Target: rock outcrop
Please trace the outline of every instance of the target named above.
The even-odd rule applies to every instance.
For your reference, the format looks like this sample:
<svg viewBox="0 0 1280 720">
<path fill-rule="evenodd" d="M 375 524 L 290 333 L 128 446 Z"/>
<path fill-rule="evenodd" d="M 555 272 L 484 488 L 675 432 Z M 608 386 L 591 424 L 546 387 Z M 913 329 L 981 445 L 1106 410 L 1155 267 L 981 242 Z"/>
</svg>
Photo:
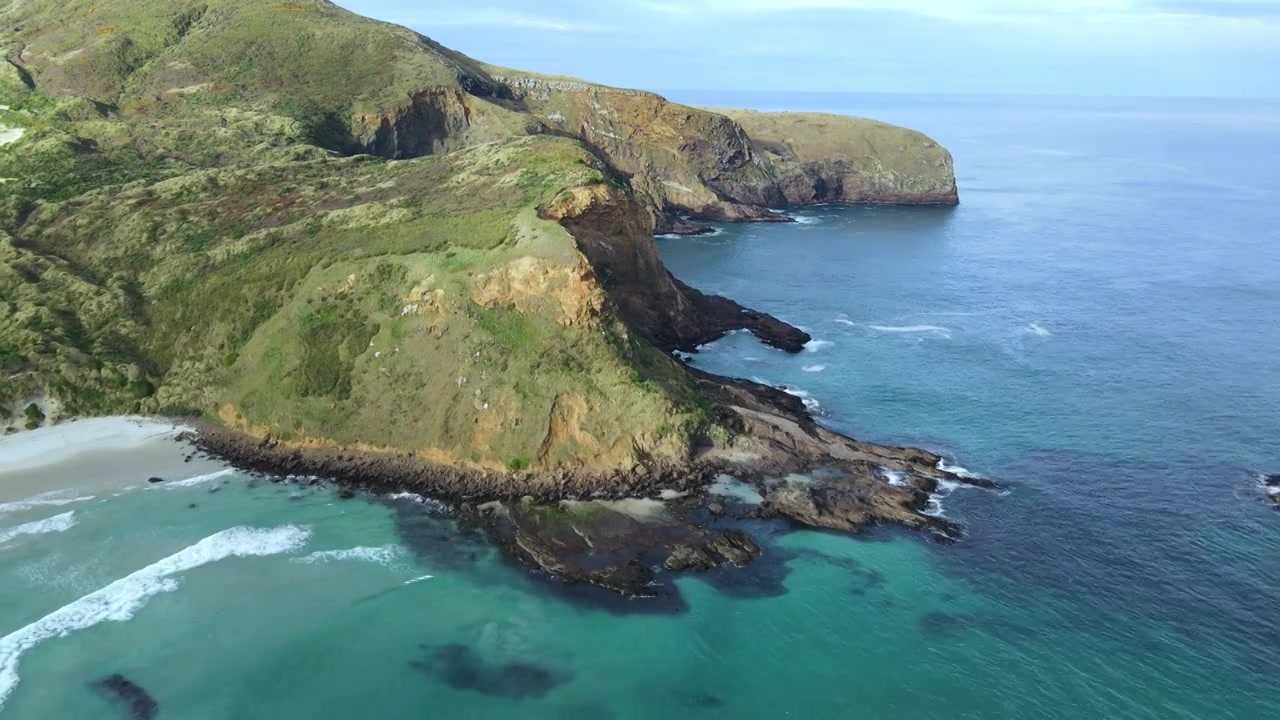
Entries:
<svg viewBox="0 0 1280 720">
<path fill-rule="evenodd" d="M 543 217 L 561 223 L 570 232 L 582 254 L 591 262 L 594 274 L 625 322 L 661 349 L 691 351 L 734 330 L 748 329 L 768 344 L 789 352 L 798 352 L 811 339 L 808 334 L 769 315 L 743 307 L 728 298 L 707 295 L 680 282 L 663 265 L 653 241 L 653 224 L 633 197 L 605 184 L 570 192 L 542 210 Z"/>
<path fill-rule="evenodd" d="M 951 156 L 944 148 L 918 132 L 860 118 L 832 115 L 706 110 L 672 103 L 653 93 L 610 88 L 573 80 L 548 78 L 494 69 L 491 77 L 508 87 L 513 97 L 551 132 L 577 137 L 628 180 L 650 209 L 659 232 L 697 232 L 697 221 L 782 220 L 768 209 L 825 202 L 955 205 L 958 201 Z"/>
</svg>

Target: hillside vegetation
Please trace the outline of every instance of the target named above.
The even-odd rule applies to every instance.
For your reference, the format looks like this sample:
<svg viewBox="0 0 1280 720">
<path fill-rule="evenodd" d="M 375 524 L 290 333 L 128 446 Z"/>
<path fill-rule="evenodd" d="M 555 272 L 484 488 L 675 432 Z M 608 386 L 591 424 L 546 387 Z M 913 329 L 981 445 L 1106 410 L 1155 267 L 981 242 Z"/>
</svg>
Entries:
<svg viewBox="0 0 1280 720">
<path fill-rule="evenodd" d="M 762 218 L 772 206 L 822 201 L 955 202 L 950 156 L 922 134 L 839 117 L 729 115 L 670 104 L 658 96 L 488 67 L 402 28 L 356 16 L 325 1 L 13 0 L 0 14 L 0 231 L 0 423 L 12 429 L 74 415 L 132 412 L 198 414 L 228 426 L 294 443 L 410 452 L 428 460 L 493 469 L 628 468 L 640 461 L 679 462 L 716 426 L 694 381 L 665 351 L 708 334 L 694 319 L 697 295 L 670 279 L 652 246 L 654 228 L 692 220 Z M 565 229 L 571 224 L 593 235 L 589 248 Z M 656 334 L 659 325 L 680 328 L 681 337 Z"/>
</svg>

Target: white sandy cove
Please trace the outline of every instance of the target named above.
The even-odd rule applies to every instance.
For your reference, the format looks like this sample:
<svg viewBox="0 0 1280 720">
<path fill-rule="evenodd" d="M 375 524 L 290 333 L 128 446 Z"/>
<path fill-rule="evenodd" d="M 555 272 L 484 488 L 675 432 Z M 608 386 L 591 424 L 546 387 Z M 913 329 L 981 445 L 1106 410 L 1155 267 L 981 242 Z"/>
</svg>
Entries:
<svg viewBox="0 0 1280 720">
<path fill-rule="evenodd" d="M 69 495 L 119 488 L 145 483 L 149 476 L 158 476 L 168 480 L 180 480 L 224 469 L 227 465 L 207 460 L 185 461 L 190 446 L 174 441 L 178 434 L 189 429 L 166 420 L 136 417 L 112 417 L 78 420 L 0 437 L 0 505 L 38 496 L 65 492 Z"/>
<path fill-rule="evenodd" d="M 159 439 L 171 439 L 185 429 L 171 422 L 146 418 L 120 417 L 110 417 L 78 420 L 10 435 L 0 438 L 0 473 L 22 470 L 54 464 L 84 454 L 107 450 L 126 450 L 135 449 Z"/>
</svg>

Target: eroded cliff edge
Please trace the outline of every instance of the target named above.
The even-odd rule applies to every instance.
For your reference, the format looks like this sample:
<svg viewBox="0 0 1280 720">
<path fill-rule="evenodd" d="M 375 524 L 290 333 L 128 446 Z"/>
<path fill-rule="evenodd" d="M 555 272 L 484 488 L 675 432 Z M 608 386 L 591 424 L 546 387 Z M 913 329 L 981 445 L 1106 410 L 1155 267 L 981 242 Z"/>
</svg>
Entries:
<svg viewBox="0 0 1280 720">
<path fill-rule="evenodd" d="M 849 532 L 881 521 L 948 532 L 955 529 L 925 511 L 938 482 L 958 480 L 929 452 L 853 441 L 817 426 L 795 399 L 769 387 L 697 373 L 671 356 L 743 327 L 781 350 L 798 351 L 809 337 L 774 317 L 683 285 L 663 268 L 652 239 L 655 231 L 694 230 L 705 220 L 782 220 L 768 208 L 825 201 L 955 203 L 950 155 L 919 133 L 846 117 L 711 112 L 669 103 L 658 96 L 485 66 L 402 28 L 365 20 L 320 0 L 278 6 L 240 0 L 164 4 L 30 0 L 4 11 L 15 32 L 5 51 L 0 122 L 24 131 L 0 150 L 5 195 L 0 203 L 1 407 L 8 426 L 43 422 L 47 407 L 74 415 L 132 412 L 203 416 L 202 445 L 251 469 L 330 476 L 368 489 L 411 489 L 455 501 L 514 555 L 558 574 L 636 593 L 652 581 L 650 555 L 674 570 L 748 561 L 759 548 L 715 518 L 778 519 Z M 728 511 L 708 489 L 724 474 L 746 481 L 760 500 Z M 664 503 L 657 516 L 617 511 L 598 502 L 639 498 Z M 562 542 L 566 526 L 582 541 Z"/>
</svg>

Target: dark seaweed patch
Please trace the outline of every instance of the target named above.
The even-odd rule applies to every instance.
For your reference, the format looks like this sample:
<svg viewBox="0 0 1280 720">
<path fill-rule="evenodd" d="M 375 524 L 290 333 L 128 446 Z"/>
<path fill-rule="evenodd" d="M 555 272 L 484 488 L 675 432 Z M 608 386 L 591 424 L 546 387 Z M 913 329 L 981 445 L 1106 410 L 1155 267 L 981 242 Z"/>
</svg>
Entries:
<svg viewBox="0 0 1280 720">
<path fill-rule="evenodd" d="M 91 684 L 93 689 L 105 696 L 119 708 L 123 716 L 132 720 L 153 720 L 158 710 L 158 704 L 144 689 L 121 674 L 116 673 Z"/>
<path fill-rule="evenodd" d="M 403 545 L 407 548 L 425 565 L 446 570 L 464 570 L 473 566 L 487 555 L 491 546 L 481 533 L 454 520 L 430 511 L 428 507 L 407 501 L 384 500 L 393 510 L 396 531 Z"/>
<path fill-rule="evenodd" d="M 517 699 L 540 698 L 552 689 L 568 682 L 572 678 L 568 673 L 524 660 L 517 660 L 500 663 L 490 663 L 479 657 L 471 648 L 457 643 L 434 647 L 423 645 L 424 659 L 409 662 L 411 666 L 436 680 L 456 689 L 477 692 L 484 695 Z"/>
<path fill-rule="evenodd" d="M 931 635 L 947 635 L 952 634 L 974 623 L 976 619 L 973 615 L 958 613 L 950 613 L 938 611 L 933 611 L 921 616 L 919 622 L 923 633 Z"/>
<path fill-rule="evenodd" d="M 704 710 L 720 708 L 726 703 L 721 697 L 702 690 L 691 690 L 677 693 L 676 697 L 679 703 L 683 706 L 692 709 Z"/>
</svg>

